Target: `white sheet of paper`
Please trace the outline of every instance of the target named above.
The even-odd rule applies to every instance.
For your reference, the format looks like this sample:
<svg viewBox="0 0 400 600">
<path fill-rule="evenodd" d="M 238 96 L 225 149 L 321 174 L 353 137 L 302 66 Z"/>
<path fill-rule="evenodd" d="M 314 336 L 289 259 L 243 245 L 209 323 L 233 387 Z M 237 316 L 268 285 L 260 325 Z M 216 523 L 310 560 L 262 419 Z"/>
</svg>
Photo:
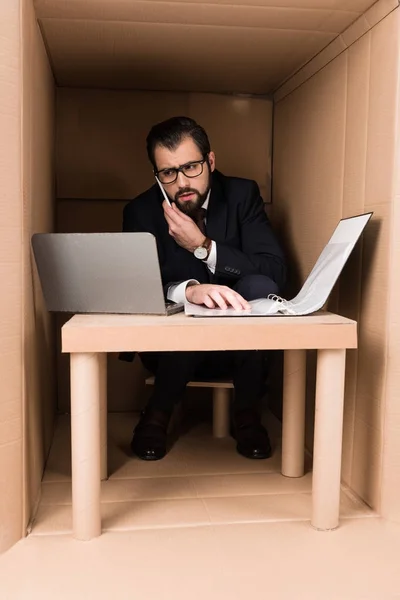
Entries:
<svg viewBox="0 0 400 600">
<path fill-rule="evenodd" d="M 215 309 L 211 309 L 203 305 L 198 305 L 187 302 L 185 304 L 185 314 L 189 316 L 208 317 L 240 317 L 273 316 L 283 316 L 279 311 L 282 307 L 281 303 L 266 299 L 258 299 L 249 302 L 251 309 L 250 311 L 242 310 L 238 311 L 232 308 L 224 309 L 217 308 Z"/>
<path fill-rule="evenodd" d="M 368 213 L 340 221 L 328 243 L 322 251 L 316 263 L 298 294 L 290 302 L 282 298 L 283 302 L 275 301 L 271 299 L 260 299 L 250 302 L 252 311 L 236 311 L 232 308 L 224 310 L 220 309 L 210 309 L 204 306 L 199 306 L 185 302 L 185 315 L 208 317 L 237 316 L 255 316 L 304 315 L 311 314 L 321 309 L 326 302 L 340 274 L 363 230 L 371 217 L 373 213 Z"/>
</svg>

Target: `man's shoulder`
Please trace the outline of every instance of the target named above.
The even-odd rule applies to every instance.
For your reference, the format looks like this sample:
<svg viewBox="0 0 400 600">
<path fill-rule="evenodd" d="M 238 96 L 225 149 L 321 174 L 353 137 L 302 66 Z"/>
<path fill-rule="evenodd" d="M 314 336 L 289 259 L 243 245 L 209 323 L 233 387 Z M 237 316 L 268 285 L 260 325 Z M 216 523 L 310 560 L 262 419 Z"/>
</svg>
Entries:
<svg viewBox="0 0 400 600">
<path fill-rule="evenodd" d="M 155 203 L 159 203 L 158 187 L 154 185 L 149 188 L 134 198 L 129 201 L 125 206 L 125 211 L 130 211 L 134 209 L 141 209 L 145 207 L 148 209 L 150 207 Z"/>
<path fill-rule="evenodd" d="M 244 199 L 250 194 L 253 193 L 259 194 L 259 187 L 256 181 L 246 178 L 225 175 L 218 171 L 216 174 L 216 178 L 219 184 L 222 188 L 225 195 L 230 198 L 235 197 L 239 200 Z"/>
</svg>

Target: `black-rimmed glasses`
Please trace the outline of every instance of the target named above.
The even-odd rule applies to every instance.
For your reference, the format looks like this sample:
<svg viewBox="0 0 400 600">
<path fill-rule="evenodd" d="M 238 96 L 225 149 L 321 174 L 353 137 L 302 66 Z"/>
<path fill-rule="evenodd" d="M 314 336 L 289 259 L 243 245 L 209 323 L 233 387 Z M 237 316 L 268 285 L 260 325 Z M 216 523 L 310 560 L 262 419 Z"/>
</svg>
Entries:
<svg viewBox="0 0 400 600">
<path fill-rule="evenodd" d="M 166 184 L 170 184 L 175 183 L 178 177 L 178 173 L 182 172 L 184 176 L 190 178 L 194 178 L 200 176 L 203 172 L 204 167 L 204 163 L 207 161 L 207 157 L 197 161 L 192 161 L 180 166 L 181 167 L 163 169 L 159 171 L 154 171 L 155 175 L 161 183 Z"/>
</svg>

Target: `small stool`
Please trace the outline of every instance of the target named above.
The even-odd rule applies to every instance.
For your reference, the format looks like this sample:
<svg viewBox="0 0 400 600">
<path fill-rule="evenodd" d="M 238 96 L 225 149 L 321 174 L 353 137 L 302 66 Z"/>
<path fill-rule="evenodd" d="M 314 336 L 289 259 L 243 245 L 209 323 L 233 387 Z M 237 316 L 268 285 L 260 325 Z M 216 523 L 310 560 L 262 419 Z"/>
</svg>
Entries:
<svg viewBox="0 0 400 600">
<path fill-rule="evenodd" d="M 231 395 L 230 390 L 234 387 L 231 380 L 212 380 L 208 381 L 192 381 L 187 384 L 188 387 L 196 387 L 213 388 L 213 436 L 216 438 L 223 438 L 229 436 L 230 428 L 229 407 Z M 152 375 L 145 380 L 146 385 L 154 385 L 155 378 Z"/>
</svg>

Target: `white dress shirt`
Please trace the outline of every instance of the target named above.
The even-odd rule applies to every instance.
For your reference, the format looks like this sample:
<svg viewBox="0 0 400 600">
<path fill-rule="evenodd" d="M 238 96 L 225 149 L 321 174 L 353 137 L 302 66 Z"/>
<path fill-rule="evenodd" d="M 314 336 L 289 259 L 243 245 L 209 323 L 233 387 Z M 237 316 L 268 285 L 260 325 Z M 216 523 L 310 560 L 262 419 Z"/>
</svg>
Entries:
<svg viewBox="0 0 400 600">
<path fill-rule="evenodd" d="M 177 303 L 181 303 L 185 302 L 186 298 L 186 289 L 189 284 L 200 284 L 197 280 L 191 279 L 193 280 L 188 280 L 175 285 L 170 286 L 167 292 L 167 300 Z M 211 273 L 215 273 L 216 264 L 217 260 L 217 252 L 216 245 L 215 241 L 212 241 L 209 255 L 207 259 L 203 261 L 207 266 Z M 209 202 L 211 190 L 210 190 L 202 207 L 207 211 Z M 205 218 L 205 223 L 207 220 L 207 215 Z"/>
</svg>

